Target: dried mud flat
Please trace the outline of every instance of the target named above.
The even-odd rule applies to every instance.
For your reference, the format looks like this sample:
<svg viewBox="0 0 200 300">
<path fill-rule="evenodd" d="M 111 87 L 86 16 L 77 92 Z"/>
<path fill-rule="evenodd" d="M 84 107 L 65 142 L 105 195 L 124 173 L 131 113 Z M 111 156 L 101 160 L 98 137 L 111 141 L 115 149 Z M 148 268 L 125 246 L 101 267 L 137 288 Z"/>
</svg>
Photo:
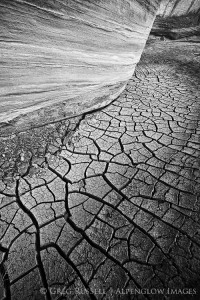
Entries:
<svg viewBox="0 0 200 300">
<path fill-rule="evenodd" d="M 8 135 L 5 127 L 1 127 L 1 146 L 0 219 L 1 281 L 0 296 L 4 299 L 22 300 L 31 299 L 139 299 L 199 299 L 200 255 L 200 151 L 199 128 L 200 114 L 199 103 L 200 59 L 197 38 L 173 42 L 150 39 L 135 73 L 122 94 L 113 103 L 101 110 L 89 114 L 21 132 L 14 132 Z M 155 289 L 163 289 L 163 294 L 156 294 Z"/>
</svg>

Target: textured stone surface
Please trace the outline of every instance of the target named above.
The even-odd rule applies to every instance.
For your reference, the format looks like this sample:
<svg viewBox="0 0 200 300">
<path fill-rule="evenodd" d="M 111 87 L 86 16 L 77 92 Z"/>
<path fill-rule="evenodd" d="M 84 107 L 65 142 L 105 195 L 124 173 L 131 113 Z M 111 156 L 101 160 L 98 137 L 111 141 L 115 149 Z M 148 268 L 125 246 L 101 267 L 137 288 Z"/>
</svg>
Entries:
<svg viewBox="0 0 200 300">
<path fill-rule="evenodd" d="M 200 119 L 199 100 L 200 60 L 198 43 L 150 41 L 134 75 L 119 98 L 106 108 L 91 114 L 84 115 L 82 120 L 72 119 L 14 135 L 9 138 L 1 138 L 1 145 L 5 144 L 1 157 L 1 168 L 4 172 L 0 186 L 0 203 L 1 207 L 0 226 L 0 249 L 3 255 L 0 267 L 6 300 L 40 300 L 45 299 L 68 300 L 104 299 L 109 300 L 144 300 L 199 299 L 200 293 L 200 159 Z"/>
<path fill-rule="evenodd" d="M 178 39 L 190 36 L 196 35 L 200 35 L 200 0 L 163 0 L 160 5 L 160 7 L 158 11 L 157 16 L 152 29 L 152 34 L 163 36 L 173 39 Z"/>
<path fill-rule="evenodd" d="M 1 65 L 0 80 L 0 122 L 7 121 L 19 115 L 31 112 L 28 117 L 23 116 L 27 122 L 37 123 L 41 124 L 44 119 L 48 121 L 65 118 L 107 104 L 121 93 L 128 79 L 132 76 L 136 64 L 139 60 L 154 19 L 159 0 L 97 0 L 93 1 L 65 0 L 8 0 L 0 0 L 0 61 Z M 31 113 L 39 108 L 39 112 Z M 45 108 L 51 104 L 51 109 Z"/>
<path fill-rule="evenodd" d="M 162 0 L 160 6 L 159 11 L 158 9 L 158 14 L 164 17 L 173 16 L 177 16 L 186 15 L 191 13 L 195 13 L 199 12 L 200 8 L 200 4 L 199 0 Z"/>
</svg>

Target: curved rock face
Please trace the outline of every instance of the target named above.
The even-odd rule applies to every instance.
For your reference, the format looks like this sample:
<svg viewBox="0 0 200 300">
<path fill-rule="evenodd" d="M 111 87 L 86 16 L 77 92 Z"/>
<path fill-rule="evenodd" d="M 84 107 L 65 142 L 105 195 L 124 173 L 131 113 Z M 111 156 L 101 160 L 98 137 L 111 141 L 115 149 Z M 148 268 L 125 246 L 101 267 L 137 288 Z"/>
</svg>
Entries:
<svg viewBox="0 0 200 300">
<path fill-rule="evenodd" d="M 199 0 L 162 0 L 160 7 L 158 11 L 158 15 L 160 15 L 164 17 L 173 16 L 178 16 L 185 15 L 191 13 L 195 13 L 199 11 L 200 9 L 200 4 Z"/>
<path fill-rule="evenodd" d="M 81 113 L 90 109 L 105 105 L 120 94 L 133 73 L 136 64 L 139 60 L 154 19 L 158 5 L 158 0 L 105 0 L 88 1 L 72 0 L 50 0 L 46 1 L 32 0 L 0 0 L 0 12 L 1 16 L 0 31 L 0 61 L 1 65 L 0 108 L 0 122 L 11 120 L 19 115 L 30 113 L 28 117 L 33 123 L 45 118 L 49 120 L 57 118 L 63 118 Z M 40 114 L 32 112 L 40 108 Z M 51 106 L 51 111 L 45 107 Z"/>
<path fill-rule="evenodd" d="M 163 0 L 160 5 L 158 12 L 157 17 L 154 23 L 152 31 L 153 34 L 158 35 L 165 36 L 172 39 L 177 39 L 200 34 L 200 0 Z"/>
</svg>

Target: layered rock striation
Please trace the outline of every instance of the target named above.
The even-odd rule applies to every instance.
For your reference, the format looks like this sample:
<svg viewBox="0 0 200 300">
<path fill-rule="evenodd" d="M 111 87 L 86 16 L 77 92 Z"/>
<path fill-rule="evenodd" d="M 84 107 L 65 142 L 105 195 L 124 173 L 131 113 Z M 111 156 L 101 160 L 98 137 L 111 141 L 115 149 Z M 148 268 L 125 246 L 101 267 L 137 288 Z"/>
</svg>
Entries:
<svg viewBox="0 0 200 300">
<path fill-rule="evenodd" d="M 159 0 L 100 0 L 96 1 L 64 0 L 41 0 L 0 0 L 0 12 L 1 16 L 0 29 L 0 61 L 1 65 L 0 80 L 0 122 L 6 122 L 15 118 L 15 124 L 23 126 L 23 122 L 33 125 L 73 116 L 108 104 L 122 92 L 128 80 L 133 74 L 135 66 L 139 60 L 154 20 L 158 6 Z"/>
<path fill-rule="evenodd" d="M 200 0 L 163 0 L 160 5 L 157 16 L 152 29 L 152 33 L 156 35 L 163 36 L 173 39 L 178 39 L 195 35 L 200 35 Z"/>
<path fill-rule="evenodd" d="M 199 0 L 162 0 L 158 11 L 158 15 L 160 15 L 164 17 L 175 16 L 180 16 L 199 12 L 200 8 L 200 4 Z"/>
</svg>

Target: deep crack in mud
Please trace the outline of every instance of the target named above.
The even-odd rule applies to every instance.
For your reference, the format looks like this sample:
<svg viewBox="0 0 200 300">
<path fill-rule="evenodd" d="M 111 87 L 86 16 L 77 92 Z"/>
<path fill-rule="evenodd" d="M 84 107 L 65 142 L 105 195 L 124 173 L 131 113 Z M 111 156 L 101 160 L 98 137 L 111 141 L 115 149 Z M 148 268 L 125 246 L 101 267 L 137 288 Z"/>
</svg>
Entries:
<svg viewBox="0 0 200 300">
<path fill-rule="evenodd" d="M 199 195 L 200 187 L 199 94 L 199 71 L 200 57 L 194 55 L 197 51 L 197 44 L 164 41 L 150 44 L 146 49 L 133 77 L 129 82 L 126 89 L 116 101 L 100 111 L 86 115 L 80 122 L 78 128 L 68 135 L 69 121 L 59 123 L 60 134 L 44 143 L 40 155 L 28 155 L 26 151 L 27 144 L 22 146 L 19 158 L 7 166 L 3 160 L 9 153 L 1 154 L 2 170 L 11 167 L 17 171 L 13 173 L 13 180 L 8 180 L 5 175 L 0 184 L 1 225 L 0 248 L 2 259 L 0 267 L 2 288 L 0 296 L 7 300 L 48 299 L 186 299 L 192 295 L 167 295 L 167 289 L 184 289 L 191 293 L 195 289 L 198 294 L 200 271 L 200 208 Z M 131 290 L 149 289 L 164 289 L 166 293 L 159 295 L 149 293 L 131 294 Z M 63 297 L 59 291 L 64 291 Z M 126 295 L 121 291 L 127 290 Z"/>
</svg>

